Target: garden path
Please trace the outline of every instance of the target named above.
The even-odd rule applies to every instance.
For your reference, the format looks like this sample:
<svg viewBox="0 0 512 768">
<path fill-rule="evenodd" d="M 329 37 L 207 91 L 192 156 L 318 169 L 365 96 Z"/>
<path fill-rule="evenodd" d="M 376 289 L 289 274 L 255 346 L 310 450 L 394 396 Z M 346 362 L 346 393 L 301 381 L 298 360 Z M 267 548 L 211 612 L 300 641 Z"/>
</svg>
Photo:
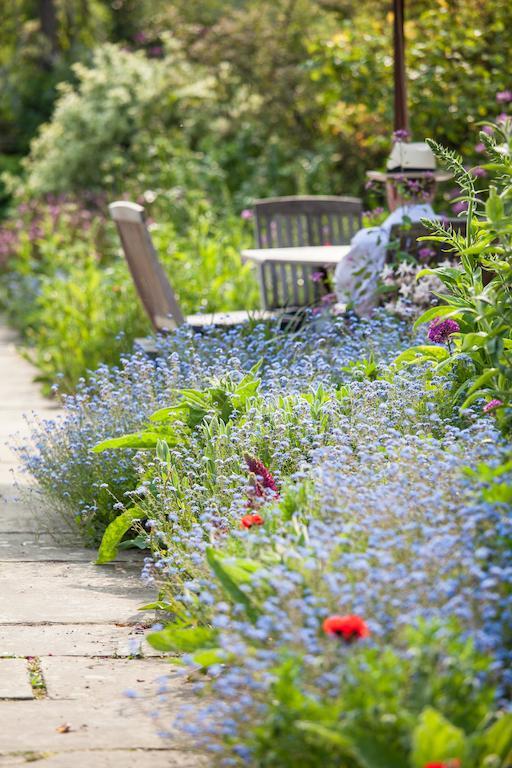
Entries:
<svg viewBox="0 0 512 768">
<path fill-rule="evenodd" d="M 23 414 L 30 411 L 49 417 L 55 416 L 55 406 L 39 394 L 32 367 L 15 352 L 15 335 L 0 323 L 0 768 L 31 763 L 46 768 L 196 768 L 202 761 L 176 742 L 164 742 L 157 734 L 158 725 L 147 716 L 157 689 L 156 679 L 169 673 L 169 665 L 146 645 L 138 655 L 136 649 L 143 640 L 143 631 L 152 618 L 138 612 L 138 607 L 154 597 L 137 579 L 141 564 L 127 554 L 121 563 L 100 567 L 93 565 L 94 552 L 73 543 L 71 535 L 62 531 L 54 521 L 42 531 L 34 505 L 13 500 L 17 493 L 12 480 L 17 470 L 16 457 L 5 443 L 15 433 L 28 434 Z M 187 683 L 170 677 L 171 696 L 176 708 L 187 698 Z M 135 689 L 144 696 L 135 701 L 123 695 L 126 689 Z M 173 716 L 166 704 L 167 715 Z"/>
</svg>

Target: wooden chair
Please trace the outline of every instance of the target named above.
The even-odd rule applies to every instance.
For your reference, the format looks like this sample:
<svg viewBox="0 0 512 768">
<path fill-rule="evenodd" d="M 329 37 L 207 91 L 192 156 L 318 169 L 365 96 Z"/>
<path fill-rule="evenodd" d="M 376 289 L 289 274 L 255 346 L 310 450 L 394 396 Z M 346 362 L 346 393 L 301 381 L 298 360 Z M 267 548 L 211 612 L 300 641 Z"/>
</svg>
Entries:
<svg viewBox="0 0 512 768">
<path fill-rule="evenodd" d="M 362 202 L 359 198 L 328 196 L 295 196 L 256 200 L 254 205 L 257 248 L 332 245 L 347 245 L 355 233 L 361 228 Z M 328 276 L 324 269 L 323 278 L 316 282 L 312 281 L 312 273 L 320 271 L 311 267 L 280 263 L 270 263 L 259 266 L 260 289 L 264 308 L 269 310 L 286 307 L 304 307 L 318 302 L 322 295 L 330 291 Z"/>
<path fill-rule="evenodd" d="M 250 318 L 259 319 L 269 318 L 271 314 L 264 312 L 250 312 L 241 311 L 184 317 L 171 285 L 160 263 L 145 221 L 144 210 L 142 206 L 130 202 L 120 201 L 109 205 L 110 214 L 117 227 L 123 248 L 124 254 L 134 281 L 138 294 L 155 330 L 162 332 L 169 332 L 186 323 L 196 328 L 203 328 L 209 325 L 232 325 L 242 323 Z"/>
<path fill-rule="evenodd" d="M 428 237 L 431 231 L 418 221 L 409 225 L 403 224 L 394 225 L 391 230 L 387 256 L 387 261 L 393 261 L 401 254 L 405 254 L 421 263 L 437 263 L 450 257 L 450 253 L 446 249 L 446 245 L 435 241 L 417 241 L 421 237 Z M 445 224 L 460 234 L 465 235 L 466 231 L 466 221 L 459 218 L 444 219 Z M 425 256 L 419 253 L 423 249 L 430 249 L 431 255 Z"/>
</svg>

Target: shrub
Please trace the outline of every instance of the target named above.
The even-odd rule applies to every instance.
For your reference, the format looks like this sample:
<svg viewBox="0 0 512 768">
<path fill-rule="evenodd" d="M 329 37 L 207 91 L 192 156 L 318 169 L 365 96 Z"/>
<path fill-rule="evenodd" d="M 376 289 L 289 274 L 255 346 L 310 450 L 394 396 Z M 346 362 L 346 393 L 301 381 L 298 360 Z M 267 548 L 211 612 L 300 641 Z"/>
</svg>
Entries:
<svg viewBox="0 0 512 768">
<path fill-rule="evenodd" d="M 4 252 L 7 263 L 0 299 L 12 324 L 23 333 L 26 353 L 39 369 L 39 379 L 48 393 L 55 383 L 63 393 L 73 391 L 79 379 L 102 363 L 113 365 L 118 363 L 121 354 L 131 350 L 135 338 L 148 334 L 151 326 L 142 309 L 122 254 L 113 224 L 104 219 L 106 203 L 103 198 L 76 200 L 52 197 L 47 200 L 21 203 L 7 226 L 0 230 L 0 256 Z M 186 208 L 186 216 L 178 216 L 172 222 L 164 218 L 150 227 L 162 262 L 168 273 L 185 314 L 220 311 L 236 308 L 252 309 L 258 306 L 257 284 L 249 265 L 240 265 L 240 252 L 246 241 L 246 226 L 239 217 L 229 216 L 221 223 L 207 204 L 198 202 Z M 163 211 L 169 198 L 154 194 L 154 208 Z"/>
</svg>

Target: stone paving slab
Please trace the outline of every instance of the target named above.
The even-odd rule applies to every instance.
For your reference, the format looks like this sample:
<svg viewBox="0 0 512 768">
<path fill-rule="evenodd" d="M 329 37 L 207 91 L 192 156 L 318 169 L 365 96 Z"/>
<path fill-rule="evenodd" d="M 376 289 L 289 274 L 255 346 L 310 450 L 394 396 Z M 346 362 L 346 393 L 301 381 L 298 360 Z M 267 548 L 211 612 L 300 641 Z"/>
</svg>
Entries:
<svg viewBox="0 0 512 768">
<path fill-rule="evenodd" d="M 4 755 L 0 755 L 0 768 L 11 768 L 11 766 L 34 766 L 34 768 L 117 768 L 121 766 L 125 768 L 203 768 L 206 764 L 198 754 L 167 749 L 130 750 L 120 749 L 110 751 L 90 750 L 68 751 L 57 754 L 32 753 Z"/>
<path fill-rule="evenodd" d="M 97 548 L 85 548 L 77 542 L 76 535 L 64 532 L 59 533 L 60 542 L 56 533 L 22 532 L 4 533 L 0 531 L 0 562 L 14 561 L 21 562 L 77 562 L 94 563 L 97 557 Z M 125 550 L 118 553 L 117 563 L 129 563 L 140 570 L 142 566 L 142 559 L 140 550 Z"/>
<path fill-rule="evenodd" d="M 21 562 L 53 562 L 57 561 L 68 562 L 94 562 L 97 553 L 95 549 L 84 549 L 76 546 L 76 538 L 71 534 L 61 534 L 61 544 L 59 545 L 54 537 L 44 533 L 35 536 L 31 533 L 0 533 L 0 562 L 14 561 Z"/>
<path fill-rule="evenodd" d="M 29 680 L 29 673 L 26 659 L 16 658 L 5 658 L 0 660 L 0 699 L 9 699 L 18 700 L 33 699 L 33 692 Z"/>
<path fill-rule="evenodd" d="M 20 502 L 15 501 L 14 492 L 10 497 L 0 495 L 0 531 L 5 532 L 23 533 L 28 532 L 37 533 L 47 521 L 40 519 L 35 511 L 31 514 L 27 514 L 29 508 Z M 0 486 L 0 494 L 2 494 L 2 489 Z"/>
<path fill-rule="evenodd" d="M 142 585 L 139 578 L 140 568 L 122 564 L 117 564 L 99 567 L 86 563 L 0 563 L 0 624 L 31 624 L 51 621 L 57 623 L 105 623 L 110 621 L 114 623 L 135 623 L 143 618 L 137 611 L 138 607 L 154 600 L 154 592 Z"/>
<path fill-rule="evenodd" d="M 31 625 L 10 624 L 0 626 L 0 656 L 81 656 L 85 658 L 92 657 L 119 657 L 132 656 L 139 652 L 145 657 L 162 656 L 160 652 L 151 647 L 144 637 L 144 629 L 138 625 L 118 627 L 112 624 L 37 624 Z"/>
<path fill-rule="evenodd" d="M 158 749 L 168 745 L 158 734 L 155 722 L 142 711 L 138 703 L 130 699 L 121 700 L 113 696 L 111 700 L 98 702 L 81 700 L 71 701 L 67 700 L 55 701 L 49 699 L 28 701 L 0 701 L 0 754 L 23 751 L 48 752 L 65 752 L 69 750 L 80 750 L 101 749 L 107 750 L 128 749 Z M 169 728 L 179 709 L 168 706 L 165 713 L 165 727 Z M 187 746 L 182 741 L 178 746 L 176 733 L 169 741 L 169 745 L 175 748 Z M 56 729 L 70 725 L 70 731 L 64 734 Z M 121 768 L 122 763 L 115 762 L 116 767 Z M 68 768 L 74 768 L 72 761 Z"/>
<path fill-rule="evenodd" d="M 111 624 L 44 624 L 26 625 L 12 624 L 10 625 L 0 625 L 0 656 L 33 656 L 42 657 L 46 656 L 65 657 L 121 657 L 132 656 L 139 648 L 144 657 L 162 656 L 145 641 L 143 628 L 135 626 L 118 626 Z"/>
<path fill-rule="evenodd" d="M 131 690 L 136 691 L 138 695 L 146 697 L 150 703 L 157 700 L 157 690 L 164 680 L 168 680 L 168 685 L 172 685 L 173 695 L 185 699 L 191 692 L 191 684 L 186 682 L 185 673 L 173 668 L 165 658 L 139 659 L 87 659 L 68 657 L 45 657 L 40 663 L 47 690 L 47 697 L 52 700 L 78 700 L 85 699 L 100 702 L 112 699 L 112 692 L 117 690 L 117 698 L 122 699 L 124 691 Z"/>
<path fill-rule="evenodd" d="M 13 669 L 9 695 L 31 690 L 26 656 L 38 656 L 47 687 L 47 698 L 0 700 L 0 767 L 34 764 L 49 768 L 199 768 L 209 763 L 189 749 L 194 746 L 182 736 L 163 741 L 158 734 L 158 728 L 169 728 L 182 704 L 191 701 L 191 688 L 162 657 L 144 642 L 144 628 L 153 622 L 153 614 L 140 614 L 138 607 L 154 599 L 154 591 L 143 586 L 139 580 L 141 553 L 122 552 L 121 562 L 104 567 L 93 566 L 95 551 L 73 546 L 68 526 L 49 510 L 42 510 L 37 496 L 22 495 L 21 502 L 14 503 L 18 493 L 13 480 L 28 488 L 33 481 L 22 472 L 11 444 L 29 439 L 30 428 L 22 414 L 36 412 L 41 419 L 54 419 L 60 415 L 56 403 L 42 398 L 37 384 L 32 383 L 35 370 L 15 352 L 16 335 L 0 324 L 0 679 L 7 690 L 7 677 L 1 670 Z M 155 679 L 171 672 L 171 696 L 160 723 L 147 716 L 156 705 Z M 134 700 L 122 696 L 124 688 L 136 689 L 144 698 Z M 141 640 L 143 657 L 131 658 Z M 58 732 L 62 725 L 69 724 L 69 732 Z"/>
</svg>

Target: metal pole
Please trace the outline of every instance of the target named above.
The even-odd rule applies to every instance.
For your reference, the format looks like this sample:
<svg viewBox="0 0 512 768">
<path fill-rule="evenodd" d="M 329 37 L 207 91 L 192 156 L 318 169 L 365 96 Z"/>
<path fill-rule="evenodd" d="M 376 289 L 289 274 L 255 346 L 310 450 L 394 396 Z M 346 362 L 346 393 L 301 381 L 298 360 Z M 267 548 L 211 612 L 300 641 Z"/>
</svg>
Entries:
<svg viewBox="0 0 512 768">
<path fill-rule="evenodd" d="M 393 0 L 393 32 L 394 54 L 394 130 L 409 129 L 409 123 L 407 105 L 407 94 L 405 64 L 404 14 L 404 0 Z"/>
</svg>

